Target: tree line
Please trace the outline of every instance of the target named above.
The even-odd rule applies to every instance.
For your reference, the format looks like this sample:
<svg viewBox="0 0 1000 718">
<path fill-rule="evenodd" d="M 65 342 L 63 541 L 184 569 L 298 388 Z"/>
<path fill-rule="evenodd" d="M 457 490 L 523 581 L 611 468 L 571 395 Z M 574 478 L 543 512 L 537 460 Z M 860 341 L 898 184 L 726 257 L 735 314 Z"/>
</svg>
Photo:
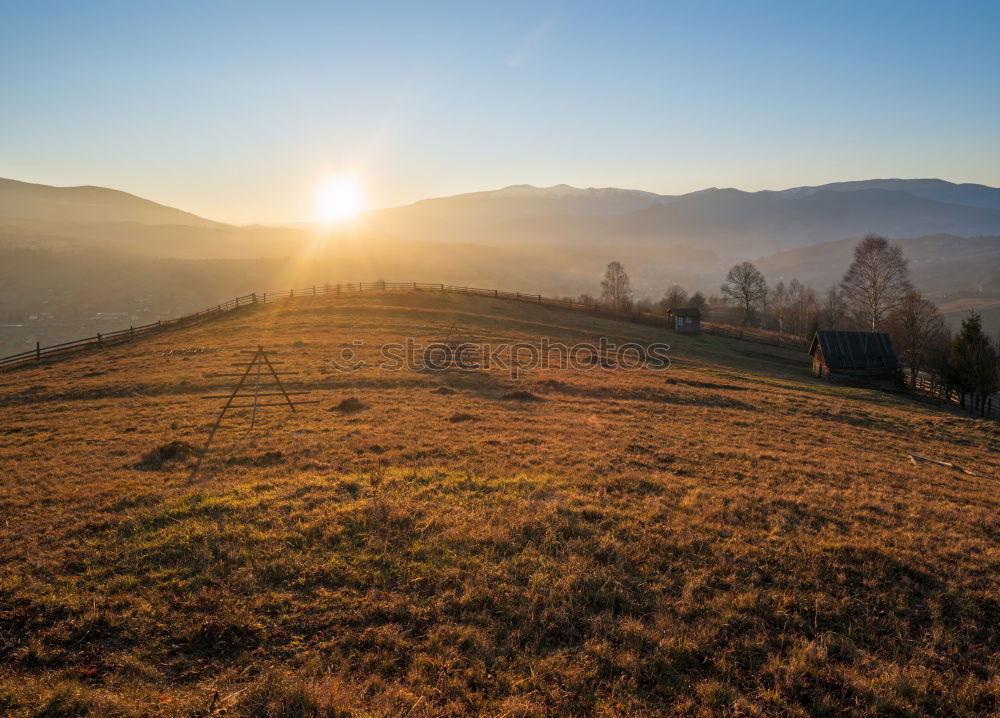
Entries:
<svg viewBox="0 0 1000 718">
<path fill-rule="evenodd" d="M 903 250 L 883 237 L 869 234 L 855 246 L 852 261 L 841 281 L 821 295 L 798 280 L 780 281 L 771 286 L 753 262 L 740 262 L 729 269 L 717 295 L 707 297 L 699 291 L 689 294 L 681 285 L 670 285 L 658 301 L 634 298 L 628 273 L 619 261 L 609 263 L 602 280 L 598 299 L 584 294 L 579 301 L 625 313 L 665 312 L 669 308 L 695 308 L 738 325 L 741 336 L 749 326 L 775 330 L 779 344 L 789 336 L 808 343 L 819 329 L 842 330 L 887 331 L 906 371 L 909 386 L 915 389 L 919 375 L 926 375 L 937 387 L 958 389 L 963 406 L 982 412 L 989 395 L 1000 390 L 1000 343 L 984 333 L 981 317 L 973 308 L 957 333 L 951 333 L 936 305 L 913 287 Z"/>
</svg>

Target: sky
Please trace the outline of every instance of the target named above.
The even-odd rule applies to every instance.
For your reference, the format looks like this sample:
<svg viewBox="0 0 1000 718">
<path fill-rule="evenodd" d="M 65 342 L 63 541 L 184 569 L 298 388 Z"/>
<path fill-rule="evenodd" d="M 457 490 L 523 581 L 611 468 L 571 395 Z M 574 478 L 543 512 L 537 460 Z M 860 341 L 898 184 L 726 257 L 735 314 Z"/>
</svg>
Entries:
<svg viewBox="0 0 1000 718">
<path fill-rule="evenodd" d="M 1000 186 L 1000 4 L 996 2 L 553 2 L 329 2 L 93 1 L 0 0 L 0 176 L 60 186 L 91 184 L 120 189 L 208 217 L 237 224 L 314 218 L 318 187 L 331 180 L 357 182 L 369 207 L 391 206 L 430 197 L 523 184 L 627 187 L 674 195 L 713 186 L 758 190 L 874 177 L 932 177 Z"/>
</svg>

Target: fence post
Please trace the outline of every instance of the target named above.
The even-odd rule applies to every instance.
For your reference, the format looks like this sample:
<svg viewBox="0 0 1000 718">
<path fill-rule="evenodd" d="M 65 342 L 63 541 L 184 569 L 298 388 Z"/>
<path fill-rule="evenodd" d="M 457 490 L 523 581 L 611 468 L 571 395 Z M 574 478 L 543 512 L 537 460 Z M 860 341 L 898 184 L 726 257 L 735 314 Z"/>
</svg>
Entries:
<svg viewBox="0 0 1000 718">
<path fill-rule="evenodd" d="M 440 285 L 440 291 L 443 292 L 444 292 L 444 287 L 443 283 L 441 284 Z"/>
<path fill-rule="evenodd" d="M 40 346 L 40 342 L 36 341 L 36 361 L 40 361 L 41 355 Z"/>
<path fill-rule="evenodd" d="M 130 333 L 130 339 L 134 339 L 134 327 L 130 325 L 130 329 L 129 327 Z"/>
<path fill-rule="evenodd" d="M 102 345 L 102 337 L 101 333 L 98 332 L 96 336 L 98 345 Z"/>
<path fill-rule="evenodd" d="M 252 304 L 256 304 L 257 303 L 257 299 L 255 291 L 251 296 L 252 296 Z"/>
<path fill-rule="evenodd" d="M 240 298 L 237 296 L 235 300 L 235 304 L 236 308 L 239 308 L 240 305 L 239 304 Z"/>
<path fill-rule="evenodd" d="M 495 289 L 493 291 L 493 296 L 496 297 L 498 296 L 498 291 L 499 290 Z"/>
<path fill-rule="evenodd" d="M 291 289 L 290 292 L 289 297 L 290 299 L 294 299 L 294 289 Z"/>
<path fill-rule="evenodd" d="M 263 302 L 261 302 L 266 304 L 266 290 L 263 294 Z"/>
</svg>

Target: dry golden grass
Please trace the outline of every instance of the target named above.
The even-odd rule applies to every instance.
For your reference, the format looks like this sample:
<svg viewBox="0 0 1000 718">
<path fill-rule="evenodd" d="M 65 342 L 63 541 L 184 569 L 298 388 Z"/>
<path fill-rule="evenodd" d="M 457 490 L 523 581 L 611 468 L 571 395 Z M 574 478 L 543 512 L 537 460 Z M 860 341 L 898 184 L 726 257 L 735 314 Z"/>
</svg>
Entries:
<svg viewBox="0 0 1000 718">
<path fill-rule="evenodd" d="M 473 297 L 404 294 L 272 305 L 67 361 L 0 375 L 0 712 L 16 715 L 247 715 L 282 716 L 487 714 L 978 715 L 1000 712 L 1000 484 L 937 467 L 913 467 L 903 455 L 910 450 L 1000 476 L 1000 434 L 996 425 L 915 405 L 904 398 L 817 383 L 802 356 L 709 336 L 687 337 L 545 307 Z M 384 341 L 440 339 L 452 323 L 476 340 L 664 339 L 673 345 L 674 366 L 666 372 L 534 371 L 517 380 L 494 373 L 328 372 L 326 363 L 355 338 L 366 340 L 363 354 Z M 277 407 L 264 410 L 262 427 L 244 438 L 245 418 L 229 417 L 199 475 L 191 477 L 191 457 L 136 469 L 146 453 L 177 440 L 200 447 L 221 403 L 199 399 L 233 381 L 211 377 L 258 343 L 275 350 L 320 402 L 292 415 Z M 529 391 L 542 401 L 502 400 L 511 391 Z M 365 405 L 354 411 L 330 410 L 352 396 Z"/>
</svg>

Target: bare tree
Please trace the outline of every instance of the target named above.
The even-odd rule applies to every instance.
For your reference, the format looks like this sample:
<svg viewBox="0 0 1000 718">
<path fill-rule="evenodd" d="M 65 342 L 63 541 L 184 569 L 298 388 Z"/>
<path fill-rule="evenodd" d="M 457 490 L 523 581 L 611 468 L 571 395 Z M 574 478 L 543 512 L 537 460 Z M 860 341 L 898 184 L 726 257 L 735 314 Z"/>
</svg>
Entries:
<svg viewBox="0 0 1000 718">
<path fill-rule="evenodd" d="M 708 302 L 705 296 L 699 291 L 697 291 L 688 298 L 688 307 L 695 308 L 704 313 Z"/>
<path fill-rule="evenodd" d="M 818 322 L 819 309 L 815 291 L 793 278 L 787 288 L 788 300 L 788 325 L 791 332 L 810 341 L 812 337 L 809 330 Z"/>
<path fill-rule="evenodd" d="M 885 238 L 870 233 L 855 248 L 853 262 L 841 283 L 845 301 L 849 308 L 870 331 L 878 331 L 886 317 L 899 303 L 904 295 L 912 289 L 908 277 L 908 266 L 901 249 L 897 246 L 891 246 Z"/>
<path fill-rule="evenodd" d="M 640 298 L 633 303 L 633 308 L 635 312 L 640 314 L 649 313 L 654 313 L 657 305 L 649 298 Z"/>
<path fill-rule="evenodd" d="M 947 336 L 947 330 L 943 319 L 935 305 L 915 291 L 906 293 L 886 322 L 893 344 L 900 353 L 903 364 L 910 369 L 910 387 L 915 389 L 917 377 L 927 361 L 929 355 L 934 347 L 941 344 Z"/>
<path fill-rule="evenodd" d="M 767 285 L 764 277 L 758 269 L 751 263 L 746 261 L 735 265 L 728 271 L 725 281 L 721 287 L 722 294 L 731 299 L 741 309 L 742 317 L 740 334 L 741 338 L 746 326 L 762 307 L 767 297 Z"/>
<path fill-rule="evenodd" d="M 785 323 L 787 317 L 788 301 L 788 294 L 783 281 L 779 281 L 770 292 L 770 296 L 769 305 L 777 326 L 778 334 L 778 345 L 780 346 L 783 335 Z"/>
<path fill-rule="evenodd" d="M 686 307 L 688 299 L 687 291 L 678 285 L 673 284 L 666 292 L 660 302 L 660 306 L 665 310 L 671 308 Z"/>
<path fill-rule="evenodd" d="M 601 302 L 618 311 L 626 311 L 630 309 L 632 304 L 632 295 L 629 276 L 620 262 L 612 261 L 607 266 L 605 274 L 601 284 Z"/>
<path fill-rule="evenodd" d="M 836 330 L 844 326 L 847 307 L 840 289 L 834 284 L 827 292 L 821 313 L 820 322 L 824 329 Z"/>
</svg>

